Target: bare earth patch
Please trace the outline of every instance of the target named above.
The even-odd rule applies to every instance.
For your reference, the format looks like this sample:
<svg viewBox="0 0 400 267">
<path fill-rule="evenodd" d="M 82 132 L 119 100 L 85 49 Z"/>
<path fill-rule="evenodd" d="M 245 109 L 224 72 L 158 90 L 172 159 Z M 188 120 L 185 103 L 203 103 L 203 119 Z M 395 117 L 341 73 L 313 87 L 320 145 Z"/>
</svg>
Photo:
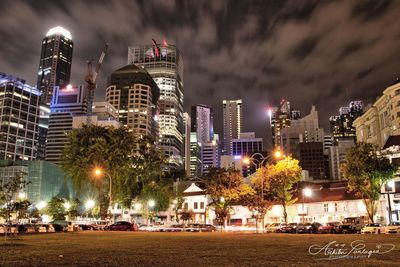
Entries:
<svg viewBox="0 0 400 267">
<path fill-rule="evenodd" d="M 265 234 L 215 233 L 152 233 L 130 232 L 89 232 L 28 235 L 14 241 L 15 245 L 0 245 L 0 266 L 145 266 L 272 266 L 399 266 L 400 250 L 400 235 L 315 235 Z M 367 258 L 363 254 L 351 253 L 352 258 L 344 259 L 326 260 L 320 259 L 329 257 L 324 249 L 316 255 L 310 255 L 309 246 L 316 245 L 322 247 L 330 242 L 337 241 L 329 246 L 333 249 L 350 248 L 351 243 L 356 240 L 361 240 L 367 250 L 377 249 L 376 245 L 384 244 L 378 248 L 382 251 L 388 248 L 385 244 L 394 245 L 394 250 L 382 255 L 374 254 Z M 315 246 L 313 252 L 318 250 Z"/>
</svg>

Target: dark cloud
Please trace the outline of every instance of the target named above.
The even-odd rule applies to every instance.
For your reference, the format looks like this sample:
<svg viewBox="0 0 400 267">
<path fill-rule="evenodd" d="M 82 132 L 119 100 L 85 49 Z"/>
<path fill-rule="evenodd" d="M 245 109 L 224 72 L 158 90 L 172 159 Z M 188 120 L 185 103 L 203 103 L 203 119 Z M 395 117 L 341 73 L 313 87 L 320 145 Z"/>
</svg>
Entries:
<svg viewBox="0 0 400 267">
<path fill-rule="evenodd" d="M 71 31 L 75 45 L 72 74 L 72 83 L 82 83 L 87 59 L 97 59 L 104 43 L 109 42 L 109 50 L 99 77 L 96 99 L 104 98 L 107 78 L 112 71 L 127 63 L 127 46 L 150 43 L 152 38 L 161 41 L 164 37 L 171 43 L 177 44 L 181 51 L 184 61 L 185 110 L 189 111 L 189 105 L 199 103 L 212 105 L 216 113 L 216 130 L 222 133 L 222 100 L 242 98 L 244 102 L 245 130 L 256 131 L 257 135 L 265 138 L 268 134 L 268 124 L 265 111 L 268 106 L 277 105 L 282 98 L 290 100 L 293 107 L 299 107 L 304 114 L 308 112 L 312 104 L 316 105 L 320 115 L 320 123 L 327 129 L 329 116 L 338 112 L 338 108 L 354 98 L 370 102 L 398 76 L 400 64 L 399 55 L 400 24 L 396 22 L 400 13 L 400 1 L 317 1 L 215 0 L 209 1 L 127 0 L 11 1 L 1 1 L 6 8 L 0 9 L 0 71 L 16 75 L 35 85 L 40 53 L 41 40 L 49 28 L 60 24 Z"/>
</svg>

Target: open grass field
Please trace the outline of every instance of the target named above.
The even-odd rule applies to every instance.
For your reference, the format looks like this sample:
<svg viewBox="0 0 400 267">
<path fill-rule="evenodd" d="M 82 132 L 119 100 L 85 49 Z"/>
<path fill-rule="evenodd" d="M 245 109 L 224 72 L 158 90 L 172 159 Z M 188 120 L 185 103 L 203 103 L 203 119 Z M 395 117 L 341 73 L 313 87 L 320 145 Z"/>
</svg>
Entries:
<svg viewBox="0 0 400 267">
<path fill-rule="evenodd" d="M 89 232 L 47 234 L 23 236 L 4 246 L 4 241 L 0 241 L 0 266 L 165 266 L 400 266 L 400 235 L 303 235 L 281 234 L 252 234 L 230 233 L 155 233 L 133 232 Z M 329 257 L 323 253 L 330 250 L 323 250 L 317 255 L 310 255 L 309 246 L 314 245 L 323 246 L 332 241 L 337 241 L 340 245 L 331 244 L 330 248 L 350 248 L 350 243 L 355 240 L 363 240 L 367 249 L 375 248 L 379 244 L 393 244 L 395 249 L 383 255 L 372 254 L 370 258 L 361 258 L 326 260 L 318 260 L 318 258 Z M 388 248 L 384 245 L 379 249 L 382 251 Z M 351 256 L 362 256 L 355 252 Z"/>
</svg>

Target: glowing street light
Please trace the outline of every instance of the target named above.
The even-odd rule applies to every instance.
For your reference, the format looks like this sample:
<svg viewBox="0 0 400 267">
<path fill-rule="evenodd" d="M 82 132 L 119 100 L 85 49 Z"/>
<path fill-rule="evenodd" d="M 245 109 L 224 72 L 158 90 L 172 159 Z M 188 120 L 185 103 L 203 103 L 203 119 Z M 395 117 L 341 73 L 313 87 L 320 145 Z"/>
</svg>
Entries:
<svg viewBox="0 0 400 267">
<path fill-rule="evenodd" d="M 85 206 L 86 210 L 88 210 L 92 209 L 95 205 L 95 201 L 91 199 L 90 199 L 86 201 Z"/>
<path fill-rule="evenodd" d="M 275 149 L 274 156 L 277 160 L 278 159 L 282 158 L 283 154 L 281 151 L 282 150 L 277 149 L 276 151 Z"/>
<path fill-rule="evenodd" d="M 65 210 L 69 210 L 71 208 L 71 204 L 69 202 L 65 202 L 63 205 L 65 209 Z"/>
<path fill-rule="evenodd" d="M 153 208 L 155 205 L 155 201 L 153 200 L 149 200 L 148 202 L 148 206 L 151 208 Z"/>
<path fill-rule="evenodd" d="M 392 191 L 394 189 L 395 185 L 394 180 L 390 180 L 387 184 L 388 186 L 392 188 Z"/>
<path fill-rule="evenodd" d="M 304 188 L 303 191 L 304 196 L 307 197 L 311 197 L 312 195 L 312 190 L 309 188 Z"/>
<path fill-rule="evenodd" d="M 312 190 L 309 188 L 304 188 L 302 191 L 302 220 L 304 224 L 305 208 L 305 197 L 311 197 L 312 195 Z"/>
<path fill-rule="evenodd" d="M 26 198 L 26 193 L 25 192 L 21 192 L 18 194 L 18 198 L 22 200 Z"/>
<path fill-rule="evenodd" d="M 251 164 L 250 163 L 250 159 L 248 157 L 244 157 L 246 158 L 243 158 L 243 163 L 247 165 Z"/>
<path fill-rule="evenodd" d="M 37 203 L 36 208 L 39 210 L 43 209 L 47 206 L 47 202 L 43 201 L 39 201 L 41 202 Z"/>
</svg>

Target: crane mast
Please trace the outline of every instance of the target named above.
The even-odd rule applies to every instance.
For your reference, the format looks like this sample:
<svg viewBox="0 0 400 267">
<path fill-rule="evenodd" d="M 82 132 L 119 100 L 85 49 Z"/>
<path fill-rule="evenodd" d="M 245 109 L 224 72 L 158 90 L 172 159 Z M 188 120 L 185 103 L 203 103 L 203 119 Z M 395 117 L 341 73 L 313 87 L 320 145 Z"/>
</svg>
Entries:
<svg viewBox="0 0 400 267">
<path fill-rule="evenodd" d="M 88 60 L 87 63 L 87 72 L 85 76 L 86 87 L 87 101 L 87 120 L 86 124 L 88 125 L 91 124 L 92 110 L 93 101 L 94 95 L 94 91 L 96 87 L 96 82 L 97 76 L 102 65 L 104 59 L 107 52 L 108 46 L 107 42 L 102 51 L 94 72 L 93 71 L 92 64 L 93 60 Z"/>
</svg>

